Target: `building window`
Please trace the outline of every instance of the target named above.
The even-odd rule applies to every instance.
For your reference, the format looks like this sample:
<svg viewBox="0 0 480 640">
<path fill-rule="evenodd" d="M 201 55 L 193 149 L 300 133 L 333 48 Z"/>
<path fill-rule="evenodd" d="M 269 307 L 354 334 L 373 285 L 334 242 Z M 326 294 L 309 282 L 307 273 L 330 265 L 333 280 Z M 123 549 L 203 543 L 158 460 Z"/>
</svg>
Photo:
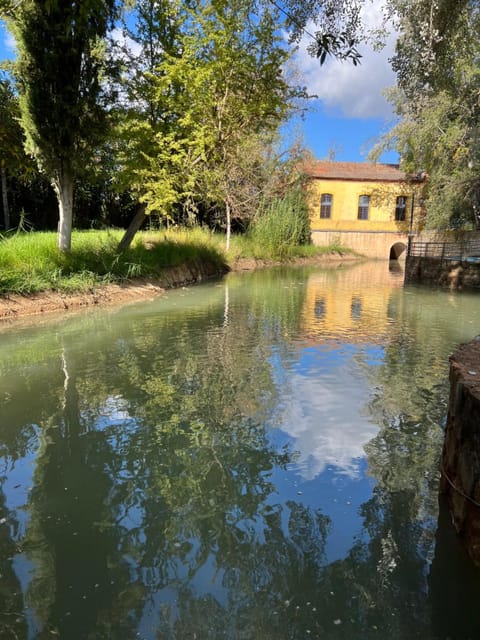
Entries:
<svg viewBox="0 0 480 640">
<path fill-rule="evenodd" d="M 399 196 L 396 200 L 395 217 L 395 221 L 405 221 L 406 217 L 406 212 L 407 198 L 404 196 Z"/>
<path fill-rule="evenodd" d="M 369 214 L 370 196 L 366 195 L 359 196 L 358 209 L 358 219 L 363 220 L 368 220 Z"/>
<path fill-rule="evenodd" d="M 326 313 L 326 306 L 325 299 L 323 298 L 316 298 L 315 303 L 314 312 L 315 318 L 320 320 L 324 318 Z"/>
<path fill-rule="evenodd" d="M 321 194 L 320 214 L 320 218 L 331 218 L 331 214 L 333 198 L 332 194 Z"/>
<path fill-rule="evenodd" d="M 352 296 L 351 307 L 351 318 L 354 320 L 358 320 L 361 318 L 362 312 L 362 301 L 360 297 L 354 296 L 353 298 Z"/>
</svg>

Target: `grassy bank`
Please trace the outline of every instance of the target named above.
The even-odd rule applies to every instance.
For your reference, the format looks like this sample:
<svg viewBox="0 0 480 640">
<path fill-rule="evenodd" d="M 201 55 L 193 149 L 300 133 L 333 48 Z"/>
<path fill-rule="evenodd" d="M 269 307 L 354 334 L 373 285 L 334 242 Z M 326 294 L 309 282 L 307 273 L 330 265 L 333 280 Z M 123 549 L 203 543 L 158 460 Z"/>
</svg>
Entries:
<svg viewBox="0 0 480 640">
<path fill-rule="evenodd" d="M 231 249 L 227 256 L 224 251 L 224 235 L 211 233 L 205 230 L 197 229 L 185 231 L 176 229 L 170 231 L 148 232 L 138 233 L 130 250 L 120 253 L 116 250 L 123 231 L 75 231 L 72 240 L 72 251 L 68 254 L 61 254 L 56 247 L 56 234 L 52 232 L 30 232 L 0 238 L 0 294 L 17 293 L 26 294 L 49 290 L 55 290 L 70 293 L 88 290 L 99 285 L 139 277 L 157 277 L 167 268 L 197 261 L 208 262 L 219 267 L 219 271 L 241 258 L 264 259 L 278 259 L 274 251 L 269 251 L 243 236 L 233 237 Z M 341 247 L 321 248 L 308 245 L 290 248 L 287 253 L 282 253 L 282 258 L 309 257 L 334 250 L 342 251 Z"/>
</svg>

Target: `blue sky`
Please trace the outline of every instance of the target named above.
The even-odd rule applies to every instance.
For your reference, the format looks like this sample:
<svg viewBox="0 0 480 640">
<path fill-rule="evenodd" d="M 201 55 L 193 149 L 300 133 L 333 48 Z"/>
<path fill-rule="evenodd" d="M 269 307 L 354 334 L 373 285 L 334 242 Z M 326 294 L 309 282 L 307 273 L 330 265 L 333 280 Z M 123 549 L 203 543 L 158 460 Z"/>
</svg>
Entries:
<svg viewBox="0 0 480 640">
<path fill-rule="evenodd" d="M 366 157 L 379 135 L 390 128 L 393 116 L 390 107 L 382 94 L 384 88 L 395 85 L 395 78 L 388 61 L 394 52 L 395 37 L 392 33 L 382 51 L 375 51 L 367 45 L 359 46 L 362 57 L 361 64 L 356 67 L 351 63 L 330 59 L 322 66 L 305 51 L 310 41 L 306 35 L 294 57 L 292 70 L 298 83 L 306 86 L 309 93 L 319 97 L 310 101 L 310 109 L 304 117 L 291 123 L 288 129 L 290 138 L 300 134 L 304 144 L 320 159 L 327 158 L 330 150 L 335 150 L 335 159 L 341 161 L 366 161 Z M 382 3 L 372 1 L 363 8 L 363 17 L 366 24 L 373 29 L 381 27 Z M 0 22 L 0 59 L 13 56 L 13 42 Z M 380 161 L 398 163 L 398 154 L 390 152 L 380 157 Z"/>
<path fill-rule="evenodd" d="M 294 60 L 299 79 L 305 84 L 310 94 L 314 94 L 319 97 L 311 102 L 311 109 L 304 122 L 298 125 L 305 143 L 319 159 L 327 157 L 330 149 L 336 150 L 336 160 L 351 161 L 366 161 L 366 156 L 378 137 L 392 127 L 393 115 L 390 105 L 381 92 L 395 85 L 395 76 L 388 61 L 394 55 L 396 35 L 393 30 L 385 39 L 385 46 L 379 51 L 366 44 L 357 47 L 362 55 L 361 64 L 355 67 L 351 62 L 342 62 L 329 58 L 323 66 L 305 51 L 310 41 L 307 35 L 302 39 Z M 383 2 L 371 0 L 362 8 L 362 18 L 369 31 L 375 31 L 383 28 Z M 385 162 L 398 162 L 398 154 L 390 152 L 379 159 Z M 310 26 L 307 31 L 314 32 L 316 27 Z"/>
</svg>

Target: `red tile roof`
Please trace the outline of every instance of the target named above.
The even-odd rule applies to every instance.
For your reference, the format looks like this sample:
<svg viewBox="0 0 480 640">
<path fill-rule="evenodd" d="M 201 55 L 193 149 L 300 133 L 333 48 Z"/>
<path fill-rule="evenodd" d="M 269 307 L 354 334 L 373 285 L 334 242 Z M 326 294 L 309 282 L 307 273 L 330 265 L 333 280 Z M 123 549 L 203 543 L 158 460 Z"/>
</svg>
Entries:
<svg viewBox="0 0 480 640">
<path fill-rule="evenodd" d="M 304 170 L 310 177 L 324 179 L 360 180 L 365 181 L 387 181 L 400 182 L 407 180 L 407 174 L 399 169 L 399 166 L 394 164 L 379 164 L 354 162 L 314 161 L 306 163 Z"/>
</svg>

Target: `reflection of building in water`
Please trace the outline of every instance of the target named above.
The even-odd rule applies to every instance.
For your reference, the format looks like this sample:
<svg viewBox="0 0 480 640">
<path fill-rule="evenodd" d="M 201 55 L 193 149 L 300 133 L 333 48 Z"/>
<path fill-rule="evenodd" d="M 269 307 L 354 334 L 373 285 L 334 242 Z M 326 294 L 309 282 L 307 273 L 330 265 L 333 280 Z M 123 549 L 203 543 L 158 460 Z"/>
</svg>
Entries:
<svg viewBox="0 0 480 640">
<path fill-rule="evenodd" d="M 318 335 L 339 336 L 346 340 L 351 332 L 356 341 L 376 341 L 378 337 L 389 333 L 389 321 L 392 289 L 403 287 L 403 273 L 389 271 L 385 263 L 362 263 L 345 268 L 324 270 L 312 274 L 308 280 L 302 316 L 303 327 L 305 336 L 313 338 Z"/>
</svg>

